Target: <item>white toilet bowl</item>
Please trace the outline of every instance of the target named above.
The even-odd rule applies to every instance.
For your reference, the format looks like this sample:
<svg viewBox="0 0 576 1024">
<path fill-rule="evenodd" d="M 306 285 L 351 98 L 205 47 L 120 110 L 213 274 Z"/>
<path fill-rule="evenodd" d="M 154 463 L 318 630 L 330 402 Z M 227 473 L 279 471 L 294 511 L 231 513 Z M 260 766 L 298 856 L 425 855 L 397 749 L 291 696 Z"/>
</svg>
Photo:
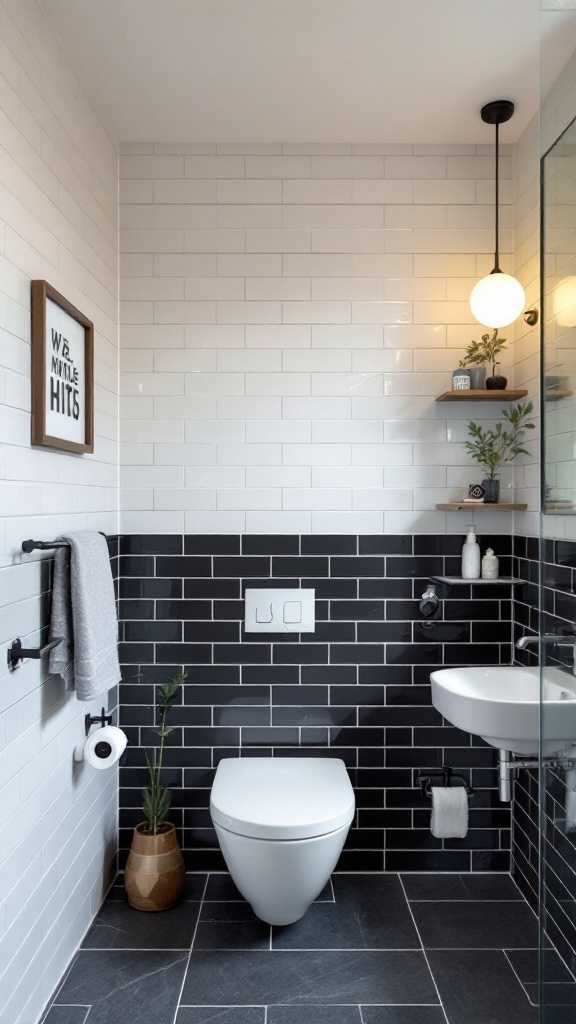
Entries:
<svg viewBox="0 0 576 1024">
<path fill-rule="evenodd" d="M 237 887 L 259 918 L 273 925 L 286 925 L 300 919 L 324 887 L 336 865 L 352 821 L 355 808 L 354 794 L 343 760 L 327 758 L 231 758 L 220 761 L 212 788 L 210 805 L 211 815 L 226 864 Z"/>
</svg>

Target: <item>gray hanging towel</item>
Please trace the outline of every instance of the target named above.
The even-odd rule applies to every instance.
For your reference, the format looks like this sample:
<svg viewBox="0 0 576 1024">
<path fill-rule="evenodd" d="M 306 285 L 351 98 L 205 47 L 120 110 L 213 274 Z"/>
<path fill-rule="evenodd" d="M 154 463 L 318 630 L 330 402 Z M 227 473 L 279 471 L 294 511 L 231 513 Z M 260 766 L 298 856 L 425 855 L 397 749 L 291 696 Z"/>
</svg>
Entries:
<svg viewBox="0 0 576 1024">
<path fill-rule="evenodd" d="M 90 701 L 118 683 L 121 676 L 118 657 L 118 626 L 114 590 L 108 549 L 105 537 L 95 532 L 73 532 L 57 539 L 67 541 L 69 546 L 57 549 L 55 553 L 50 626 L 50 639 L 62 636 L 62 642 L 50 652 L 49 672 L 62 675 L 70 689 L 75 687 L 78 700 Z"/>
</svg>

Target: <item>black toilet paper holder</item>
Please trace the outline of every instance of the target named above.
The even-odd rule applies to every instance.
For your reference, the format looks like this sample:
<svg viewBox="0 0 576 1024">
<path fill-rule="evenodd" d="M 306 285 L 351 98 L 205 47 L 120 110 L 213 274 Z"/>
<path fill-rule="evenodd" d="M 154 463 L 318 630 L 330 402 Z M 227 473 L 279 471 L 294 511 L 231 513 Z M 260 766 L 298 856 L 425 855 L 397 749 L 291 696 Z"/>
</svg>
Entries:
<svg viewBox="0 0 576 1024">
<path fill-rule="evenodd" d="M 474 791 L 473 787 L 468 784 L 464 776 L 460 773 L 454 772 L 450 765 L 443 764 L 441 770 L 436 771 L 432 771 L 427 774 L 421 773 L 418 774 L 418 781 L 421 787 L 423 797 L 431 800 L 432 796 L 431 788 L 433 784 L 448 787 L 452 787 L 452 780 L 460 780 L 468 795 L 472 795 Z M 443 782 L 436 781 L 441 778 Z"/>
<path fill-rule="evenodd" d="M 107 715 L 104 707 L 103 706 L 100 716 L 93 716 L 88 713 L 85 716 L 85 733 L 88 737 L 91 726 L 97 724 L 101 727 L 108 725 L 112 725 L 113 714 Z"/>
</svg>

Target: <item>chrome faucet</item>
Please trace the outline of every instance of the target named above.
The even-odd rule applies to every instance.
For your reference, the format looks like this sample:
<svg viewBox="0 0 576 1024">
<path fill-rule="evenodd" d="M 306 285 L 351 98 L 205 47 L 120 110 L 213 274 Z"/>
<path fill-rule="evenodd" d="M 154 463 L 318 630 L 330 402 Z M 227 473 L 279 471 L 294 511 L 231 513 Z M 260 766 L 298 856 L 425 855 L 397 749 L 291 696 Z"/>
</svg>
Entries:
<svg viewBox="0 0 576 1024">
<path fill-rule="evenodd" d="M 523 650 L 532 645 L 553 645 L 559 647 L 567 647 L 572 649 L 572 671 L 574 676 L 576 676 L 576 634 L 562 634 L 548 633 L 541 635 L 524 635 L 516 642 L 516 648 Z"/>
<path fill-rule="evenodd" d="M 516 646 L 519 649 L 525 649 L 531 645 L 548 644 L 552 644 L 563 647 L 576 647 L 576 635 L 568 634 L 552 634 L 534 635 L 524 635 L 517 641 Z"/>
<path fill-rule="evenodd" d="M 533 644 L 548 643 L 552 643 L 557 645 L 557 647 L 574 647 L 576 644 L 576 637 L 569 633 L 565 634 L 557 633 L 543 633 L 542 636 L 529 637 L 529 636 L 522 637 L 517 642 L 517 646 L 520 650 L 524 650 Z"/>
</svg>

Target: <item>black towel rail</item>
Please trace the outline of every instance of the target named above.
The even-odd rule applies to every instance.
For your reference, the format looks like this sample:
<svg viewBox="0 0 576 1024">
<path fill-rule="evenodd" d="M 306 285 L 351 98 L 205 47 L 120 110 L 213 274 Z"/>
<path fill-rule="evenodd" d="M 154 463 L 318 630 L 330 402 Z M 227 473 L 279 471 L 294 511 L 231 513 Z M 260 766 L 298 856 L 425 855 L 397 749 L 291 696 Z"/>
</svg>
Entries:
<svg viewBox="0 0 576 1024">
<path fill-rule="evenodd" d="M 62 642 L 62 637 L 56 638 L 40 648 L 32 648 L 26 649 L 22 647 L 20 637 L 13 641 L 7 653 L 7 659 L 8 667 L 12 672 L 18 667 L 21 660 L 29 658 L 34 659 L 39 659 L 48 653 L 56 647 Z"/>
<path fill-rule="evenodd" d="M 22 541 L 22 552 L 29 553 L 35 550 L 46 550 L 69 547 L 69 543 L 66 541 L 55 541 L 49 542 L 30 540 Z"/>
<path fill-rule="evenodd" d="M 29 539 L 22 542 L 22 552 L 29 553 L 35 550 L 48 550 L 69 547 L 70 545 L 68 541 L 38 541 L 31 539 Z M 99 531 L 102 536 L 106 537 L 106 534 L 101 531 Z"/>
</svg>

